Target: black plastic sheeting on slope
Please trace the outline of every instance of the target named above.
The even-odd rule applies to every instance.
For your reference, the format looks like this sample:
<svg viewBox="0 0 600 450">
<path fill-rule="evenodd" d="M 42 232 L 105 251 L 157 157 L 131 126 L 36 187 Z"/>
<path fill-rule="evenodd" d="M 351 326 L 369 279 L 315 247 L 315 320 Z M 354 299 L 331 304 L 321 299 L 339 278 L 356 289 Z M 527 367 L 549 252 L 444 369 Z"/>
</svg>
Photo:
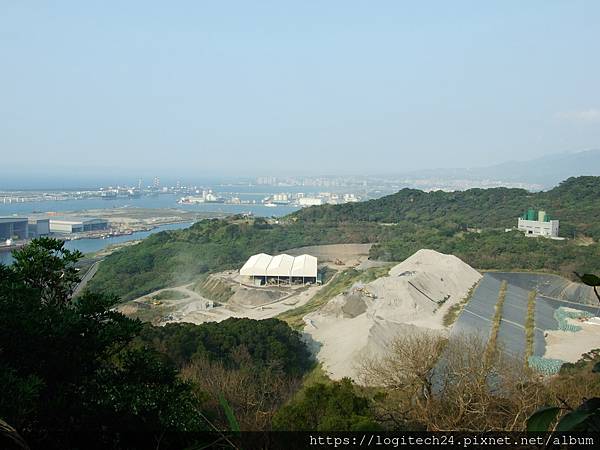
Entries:
<svg viewBox="0 0 600 450">
<path fill-rule="evenodd" d="M 461 335 L 479 335 L 483 341 L 488 341 L 491 330 L 491 321 L 494 315 L 501 282 L 494 278 L 490 277 L 486 274 L 479 283 L 470 300 L 461 313 L 453 326 L 451 330 L 450 337 L 457 337 Z"/>
<path fill-rule="evenodd" d="M 554 317 L 554 311 L 558 307 L 543 297 L 537 295 L 536 299 L 535 316 L 535 327 L 544 331 L 547 330 L 558 330 L 558 324 Z"/>
<path fill-rule="evenodd" d="M 524 327 L 526 322 L 527 314 L 529 291 L 523 289 L 514 285 L 508 284 L 503 308 L 502 318 L 508 321 L 513 322 Z"/>
<path fill-rule="evenodd" d="M 546 274 L 540 274 L 513 272 L 489 272 L 490 276 L 497 279 L 504 279 L 510 284 L 519 287 L 528 291 L 535 290 L 542 295 L 554 298 L 573 302 L 593 305 L 596 304 L 596 299 L 592 288 L 579 283 L 574 283 L 558 275 Z"/>
<path fill-rule="evenodd" d="M 515 357 L 521 358 L 525 353 L 526 342 L 525 329 L 517 325 L 515 325 L 504 320 L 502 320 L 498 331 L 497 342 L 497 346 L 505 352 Z"/>
<path fill-rule="evenodd" d="M 477 335 L 481 336 L 482 340 L 487 341 L 490 333 L 490 321 L 473 314 L 467 310 L 463 310 L 461 315 L 452 328 L 450 335 L 452 337 L 456 337 L 460 335 L 468 336 L 469 335 Z"/>
<path fill-rule="evenodd" d="M 466 334 L 475 332 L 487 338 L 490 334 L 492 321 L 495 314 L 495 309 L 498 299 L 501 283 L 506 278 L 489 274 L 485 274 L 465 309 L 454 326 L 452 335 L 462 333 Z M 520 287 L 508 284 L 502 312 L 502 319 L 498 333 L 498 343 L 505 352 L 518 357 L 525 353 L 525 332 L 524 328 L 526 320 L 527 310 L 528 291 Z"/>
<path fill-rule="evenodd" d="M 529 292 L 534 289 L 540 292 L 563 293 L 564 285 L 571 284 L 571 292 L 576 292 L 578 288 L 573 287 L 573 283 L 556 276 L 539 274 L 493 272 L 495 273 L 486 273 L 473 294 L 471 299 L 457 320 L 451 331 L 451 336 L 476 333 L 487 339 L 490 333 L 501 283 L 504 279 L 508 282 L 503 309 L 502 320 L 498 336 L 498 342 L 506 352 L 516 356 L 524 354 L 526 345 L 525 328 L 527 316 L 527 307 Z M 534 355 L 542 356 L 545 352 L 545 340 L 544 335 L 547 330 L 558 330 L 558 325 L 553 313 L 562 306 L 590 312 L 595 315 L 599 315 L 598 306 L 567 301 L 540 295 L 536 297 L 535 311 Z"/>
<path fill-rule="evenodd" d="M 491 277 L 486 274 L 480 282 L 467 305 L 466 305 L 465 309 L 477 315 L 490 319 L 494 316 L 495 308 L 498 297 L 501 282 L 496 279 Z"/>
<path fill-rule="evenodd" d="M 536 290 L 539 292 L 547 292 L 563 288 L 567 281 L 560 277 L 551 275 L 515 272 L 491 272 L 487 274 L 496 279 L 505 280 L 512 285 L 518 287 L 527 291 Z"/>
</svg>

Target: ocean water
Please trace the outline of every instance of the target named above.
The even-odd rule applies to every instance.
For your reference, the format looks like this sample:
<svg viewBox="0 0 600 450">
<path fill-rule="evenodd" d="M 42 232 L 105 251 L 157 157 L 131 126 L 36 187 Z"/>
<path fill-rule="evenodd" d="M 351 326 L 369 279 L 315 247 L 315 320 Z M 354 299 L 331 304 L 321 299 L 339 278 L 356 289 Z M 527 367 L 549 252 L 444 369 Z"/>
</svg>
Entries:
<svg viewBox="0 0 600 450">
<path fill-rule="evenodd" d="M 216 191 L 220 195 L 227 197 L 237 196 L 244 201 L 256 201 L 256 203 L 237 205 L 216 203 L 188 204 L 177 204 L 182 195 L 174 194 L 161 194 L 154 196 L 143 196 L 139 198 L 121 198 L 106 200 L 99 198 L 14 203 L 3 203 L 0 198 L 0 216 L 15 216 L 26 217 L 34 213 L 78 211 L 97 209 L 132 208 L 147 208 L 152 209 L 171 208 L 208 213 L 221 213 L 230 214 L 251 213 L 256 216 L 269 217 L 279 217 L 292 213 L 300 208 L 292 206 L 282 206 L 270 207 L 264 206 L 261 202 L 265 197 L 273 193 L 273 188 L 264 186 L 255 187 L 237 186 L 224 186 Z M 142 239 L 151 234 L 165 230 L 178 229 L 189 227 L 192 223 L 180 223 L 160 226 L 150 231 L 137 232 L 130 235 L 113 237 L 105 239 L 82 239 L 66 242 L 65 247 L 72 250 L 76 249 L 84 253 L 96 252 L 111 245 L 128 241 Z M 0 251 L 0 263 L 9 264 L 12 260 L 10 252 Z M 289 192 L 285 187 L 281 191 Z"/>
<path fill-rule="evenodd" d="M 194 222 L 186 222 L 184 223 L 179 223 L 162 225 L 151 230 L 132 233 L 131 235 L 126 235 L 111 237 L 104 239 L 82 239 L 67 241 L 65 243 L 65 248 L 69 250 L 78 250 L 85 254 L 86 253 L 93 253 L 112 245 L 134 240 L 139 240 L 159 232 L 169 230 L 184 229 L 190 227 Z M 6 264 L 10 264 L 12 260 L 11 252 L 4 252 L 0 251 L 0 263 Z"/>
<path fill-rule="evenodd" d="M 73 199 L 58 201 L 49 201 L 14 203 L 3 203 L 0 198 L 0 216 L 26 216 L 33 213 L 73 211 L 95 209 L 108 209 L 129 207 L 146 208 L 175 208 L 189 211 L 208 212 L 214 212 L 232 214 L 246 213 L 250 212 L 257 216 L 270 217 L 280 217 L 288 214 L 298 209 L 298 207 L 288 206 L 267 207 L 259 202 L 268 194 L 257 192 L 244 192 L 237 195 L 241 200 L 256 200 L 257 204 L 249 204 L 235 205 L 215 203 L 207 203 L 187 205 L 176 203 L 181 196 L 176 194 L 162 194 L 155 196 L 143 196 L 139 198 L 119 198 L 112 200 L 105 200 L 100 198 L 84 199 L 79 200 Z"/>
</svg>

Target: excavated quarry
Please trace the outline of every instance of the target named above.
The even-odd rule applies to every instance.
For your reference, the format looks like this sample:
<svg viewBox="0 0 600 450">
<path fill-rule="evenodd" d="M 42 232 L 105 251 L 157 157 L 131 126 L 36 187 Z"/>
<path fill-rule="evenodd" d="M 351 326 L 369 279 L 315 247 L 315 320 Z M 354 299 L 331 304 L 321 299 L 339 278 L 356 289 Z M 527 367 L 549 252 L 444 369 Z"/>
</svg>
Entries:
<svg viewBox="0 0 600 450">
<path fill-rule="evenodd" d="M 356 379 L 360 363 L 367 355 L 371 357 L 385 353 L 393 339 L 402 334 L 422 331 L 447 332 L 443 324 L 443 317 L 450 307 L 466 297 L 470 288 L 481 278 L 481 274 L 455 256 L 423 249 L 389 270 L 388 275 L 366 284 L 356 284 L 347 291 L 333 298 L 319 310 L 304 317 L 306 337 L 323 367 L 334 380 L 347 376 Z"/>
</svg>

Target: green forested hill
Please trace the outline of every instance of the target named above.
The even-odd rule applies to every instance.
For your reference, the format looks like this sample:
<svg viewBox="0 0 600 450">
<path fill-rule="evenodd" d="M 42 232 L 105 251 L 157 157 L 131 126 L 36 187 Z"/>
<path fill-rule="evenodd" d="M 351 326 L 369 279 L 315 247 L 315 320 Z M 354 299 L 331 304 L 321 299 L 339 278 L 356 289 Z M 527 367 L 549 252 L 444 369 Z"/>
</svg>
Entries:
<svg viewBox="0 0 600 450">
<path fill-rule="evenodd" d="M 370 227 L 347 225 L 341 230 L 337 227 L 326 228 L 300 223 L 292 223 L 285 225 L 268 224 L 264 219 L 244 220 L 234 218 L 227 220 L 203 220 L 184 230 L 166 231 L 150 236 L 138 244 L 124 248 L 108 256 L 101 264 L 97 273 L 88 285 L 90 290 L 118 295 L 125 300 L 135 298 L 166 286 L 187 283 L 205 273 L 237 268 L 251 255 L 259 252 L 276 253 L 290 248 L 315 244 L 337 242 L 374 242 L 377 238 L 375 226 Z"/>
<path fill-rule="evenodd" d="M 561 236 L 573 236 L 574 230 L 600 240 L 600 177 L 588 176 L 568 179 L 552 190 L 536 193 L 532 193 L 522 189 L 497 188 L 489 189 L 471 189 L 464 191 L 449 192 L 437 191 L 427 193 L 419 190 L 411 189 L 404 189 L 395 194 L 378 199 L 365 202 L 340 205 L 328 205 L 304 209 L 293 214 L 296 219 L 303 222 L 326 224 L 344 222 L 372 221 L 386 223 L 408 222 L 419 225 L 453 229 L 472 228 L 508 228 L 516 225 L 517 217 L 529 208 L 546 210 L 552 217 L 560 220 Z"/>
<path fill-rule="evenodd" d="M 513 269 L 546 270 L 569 276 L 573 270 L 600 272 L 600 244 L 570 239 L 566 241 L 527 238 L 519 233 L 505 233 L 503 229 L 516 226 L 518 216 L 527 208 L 545 209 L 551 216 L 560 220 L 561 235 L 572 238 L 587 236 L 600 241 L 600 177 L 570 178 L 550 191 L 534 193 L 519 189 L 473 189 L 461 192 L 432 192 L 404 189 L 393 195 L 361 203 L 312 207 L 297 212 L 283 219 L 280 224 L 270 224 L 262 219 L 250 220 L 239 218 L 202 221 L 185 230 L 158 233 L 133 246 L 127 247 L 107 257 L 89 285 L 91 290 L 113 293 L 128 300 L 166 286 L 187 283 L 202 274 L 221 270 L 238 268 L 249 255 L 260 252 L 275 253 L 294 247 L 327 243 L 376 242 L 371 251 L 371 257 L 392 261 L 402 260 L 423 247 L 454 254 L 478 269 Z M 468 232 L 473 228 L 481 229 L 480 233 Z"/>
</svg>

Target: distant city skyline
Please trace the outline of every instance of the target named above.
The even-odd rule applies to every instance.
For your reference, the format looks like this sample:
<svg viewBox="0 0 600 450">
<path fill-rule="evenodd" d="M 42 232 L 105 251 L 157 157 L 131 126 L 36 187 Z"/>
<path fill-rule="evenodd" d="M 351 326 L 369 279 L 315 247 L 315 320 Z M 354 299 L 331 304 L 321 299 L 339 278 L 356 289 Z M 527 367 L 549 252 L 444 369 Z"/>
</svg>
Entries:
<svg viewBox="0 0 600 450">
<path fill-rule="evenodd" d="M 241 2 L 213 3 L 182 1 L 175 4 L 151 1 L 89 3 L 64 0 L 50 3 L 4 2 L 0 16 L 0 99 L 0 186 L 104 185 L 129 177 L 133 186 L 141 178 L 194 180 L 206 178 L 306 175 L 398 174 L 423 169 L 482 167 L 513 160 L 526 160 L 552 154 L 600 148 L 600 92 L 598 85 L 600 38 L 600 3 L 594 1 L 412 2 Z"/>
</svg>

